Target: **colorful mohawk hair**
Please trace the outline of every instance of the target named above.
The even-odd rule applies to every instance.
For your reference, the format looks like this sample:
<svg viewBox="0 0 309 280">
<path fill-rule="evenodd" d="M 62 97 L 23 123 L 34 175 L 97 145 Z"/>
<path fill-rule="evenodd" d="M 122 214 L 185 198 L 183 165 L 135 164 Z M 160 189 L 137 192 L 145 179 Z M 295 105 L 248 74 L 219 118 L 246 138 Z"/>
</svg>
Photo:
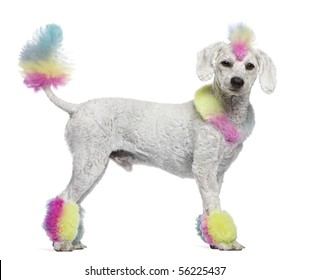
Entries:
<svg viewBox="0 0 309 280">
<path fill-rule="evenodd" d="M 43 28 L 39 29 L 31 41 L 30 41 L 24 46 L 20 55 L 20 61 L 19 65 L 22 69 L 22 74 L 24 77 L 24 82 L 27 87 L 32 88 L 38 92 L 41 88 L 53 86 L 56 87 L 65 85 L 68 81 L 70 77 L 70 73 L 72 70 L 71 66 L 66 61 L 60 51 L 62 44 L 63 36 L 62 29 L 57 24 L 50 24 Z"/>
<path fill-rule="evenodd" d="M 247 54 L 249 49 L 255 38 L 253 31 L 247 26 L 242 23 L 241 23 L 234 25 L 230 26 L 229 31 L 229 39 L 231 42 L 232 50 L 238 60 L 241 61 L 244 59 Z"/>
</svg>

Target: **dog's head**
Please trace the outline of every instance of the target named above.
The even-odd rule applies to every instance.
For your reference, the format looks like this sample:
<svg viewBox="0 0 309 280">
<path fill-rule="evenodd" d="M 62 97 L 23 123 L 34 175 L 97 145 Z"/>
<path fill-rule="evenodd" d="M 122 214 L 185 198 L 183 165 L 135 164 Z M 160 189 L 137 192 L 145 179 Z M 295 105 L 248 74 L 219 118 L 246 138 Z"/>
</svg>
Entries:
<svg viewBox="0 0 309 280">
<path fill-rule="evenodd" d="M 207 47 L 198 53 L 197 62 L 197 75 L 202 81 L 206 81 L 212 78 L 213 74 L 215 74 L 215 83 L 217 83 L 223 92 L 229 95 L 241 96 L 250 92 L 253 85 L 258 75 L 262 90 L 267 93 L 271 93 L 274 91 L 276 84 L 276 69 L 271 59 L 263 51 L 251 48 L 251 42 L 253 39 L 253 32 L 247 27 L 241 24 L 230 30 L 230 37 L 231 43 L 218 42 Z"/>
</svg>

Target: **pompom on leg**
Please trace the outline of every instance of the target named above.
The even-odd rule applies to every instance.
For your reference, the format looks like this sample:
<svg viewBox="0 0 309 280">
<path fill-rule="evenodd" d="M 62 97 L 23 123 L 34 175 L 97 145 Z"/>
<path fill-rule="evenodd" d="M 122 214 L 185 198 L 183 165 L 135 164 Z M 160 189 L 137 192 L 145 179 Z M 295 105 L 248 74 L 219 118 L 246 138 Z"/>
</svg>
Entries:
<svg viewBox="0 0 309 280">
<path fill-rule="evenodd" d="M 233 220 L 231 216 L 225 211 L 212 211 L 209 215 L 205 214 L 200 215 L 197 219 L 197 227 L 198 234 L 204 242 L 208 243 L 212 249 L 229 250 L 241 250 L 245 248 L 236 241 L 237 235 L 237 230 Z"/>
<path fill-rule="evenodd" d="M 57 197 L 54 199 L 50 200 L 47 206 L 47 213 L 44 220 L 43 227 L 51 241 L 53 241 L 54 249 L 57 251 L 72 251 L 74 248 L 72 243 L 78 234 L 78 231 L 80 223 L 80 210 L 78 205 L 74 202 L 65 202 L 61 197 Z"/>
</svg>

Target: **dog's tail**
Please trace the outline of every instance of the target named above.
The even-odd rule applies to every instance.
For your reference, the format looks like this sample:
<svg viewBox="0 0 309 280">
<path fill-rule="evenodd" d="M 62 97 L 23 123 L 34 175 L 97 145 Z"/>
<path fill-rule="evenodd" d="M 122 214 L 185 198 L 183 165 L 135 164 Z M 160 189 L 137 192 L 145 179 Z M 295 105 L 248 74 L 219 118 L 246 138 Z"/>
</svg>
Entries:
<svg viewBox="0 0 309 280">
<path fill-rule="evenodd" d="M 51 89 L 52 86 L 56 88 L 59 86 L 63 86 L 69 81 L 72 68 L 70 64 L 66 60 L 61 51 L 63 36 L 62 29 L 57 24 L 50 24 L 43 28 L 39 29 L 31 41 L 27 42 L 25 46 L 24 46 L 20 55 L 20 62 L 19 64 L 22 69 L 22 74 L 24 78 L 24 84 L 29 88 L 33 88 L 36 93 L 38 91 L 43 88 L 49 99 L 57 106 L 70 114 L 72 114 L 78 109 L 79 105 L 66 102 L 55 96 Z"/>
</svg>

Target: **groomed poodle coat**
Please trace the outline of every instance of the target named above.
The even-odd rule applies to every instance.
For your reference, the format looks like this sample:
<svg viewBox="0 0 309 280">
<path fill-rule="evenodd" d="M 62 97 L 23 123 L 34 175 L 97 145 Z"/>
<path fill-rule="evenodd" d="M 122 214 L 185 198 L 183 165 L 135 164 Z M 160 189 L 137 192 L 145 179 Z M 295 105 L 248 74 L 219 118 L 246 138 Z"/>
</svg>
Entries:
<svg viewBox="0 0 309 280">
<path fill-rule="evenodd" d="M 206 81 L 214 77 L 213 83 L 205 86 L 197 91 L 193 100 L 183 104 L 164 104 L 119 98 L 108 98 L 96 99 L 80 104 L 68 103 L 55 96 L 51 89 L 68 82 L 70 67 L 64 60 L 60 52 L 62 41 L 62 31 L 59 26 L 52 24 L 39 30 L 34 39 L 26 44 L 20 55 L 20 65 L 23 70 L 24 83 L 37 91 L 43 89 L 54 104 L 68 113 L 70 117 L 66 127 L 66 139 L 73 157 L 73 167 L 72 178 L 64 191 L 49 202 L 43 226 L 57 251 L 67 251 L 86 248 L 81 242 L 84 231 L 82 220 L 82 209 L 80 204 L 100 180 L 104 174 L 109 160 L 113 160 L 127 171 L 131 170 L 133 164 L 143 164 L 160 168 L 179 177 L 195 179 L 203 201 L 203 213 L 197 219 L 197 231 L 201 238 L 213 248 L 224 250 L 240 250 L 244 247 L 236 241 L 236 227 L 230 215 L 221 209 L 219 196 L 224 174 L 241 150 L 244 142 L 251 133 L 254 126 L 254 112 L 249 100 L 251 88 L 258 76 L 262 90 L 267 93 L 273 92 L 276 84 L 275 68 L 270 58 L 263 52 L 252 47 L 253 31 L 243 24 L 232 26 L 229 33 L 230 43 L 219 42 L 209 46 L 198 53 L 197 74 L 202 81 Z"/>
</svg>

